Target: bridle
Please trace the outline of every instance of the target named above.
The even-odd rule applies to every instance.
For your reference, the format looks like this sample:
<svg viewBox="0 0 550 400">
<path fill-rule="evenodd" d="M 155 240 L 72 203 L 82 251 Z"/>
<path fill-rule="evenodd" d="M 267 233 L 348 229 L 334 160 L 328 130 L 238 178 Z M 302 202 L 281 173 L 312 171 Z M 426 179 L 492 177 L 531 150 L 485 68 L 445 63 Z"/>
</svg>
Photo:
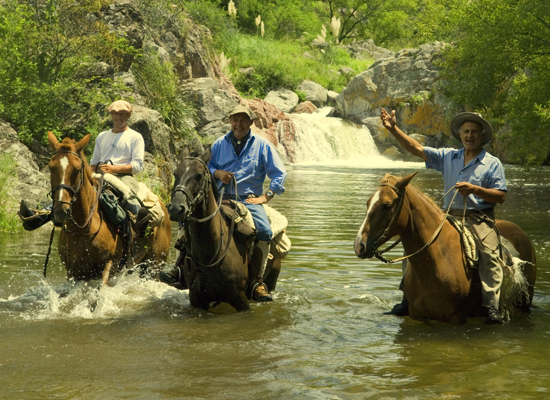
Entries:
<svg viewBox="0 0 550 400">
<path fill-rule="evenodd" d="M 173 189 L 171 195 L 173 199 L 176 192 L 182 192 L 188 200 L 187 203 L 189 213 L 183 217 L 184 221 L 190 221 L 196 223 L 202 223 L 210 220 L 219 212 L 224 189 L 222 187 L 222 194 L 220 197 L 220 201 L 217 208 L 214 213 L 204 218 L 198 219 L 191 216 L 191 210 L 194 210 L 198 204 L 202 202 L 204 208 L 206 205 L 207 195 L 212 186 L 212 178 L 207 165 L 201 158 L 195 157 L 186 157 L 182 160 L 190 160 L 199 161 L 205 169 L 206 173 L 202 176 L 199 189 L 197 195 L 194 197 L 187 187 L 181 184 L 176 185 Z"/>
<path fill-rule="evenodd" d="M 399 189 L 394 185 L 393 185 L 388 182 L 380 183 L 380 187 L 387 186 L 391 188 L 398 196 L 398 204 L 390 222 L 380 237 L 375 241 L 374 245 L 375 249 L 374 256 L 381 261 L 388 264 L 399 262 L 414 256 L 418 254 L 430 246 L 435 240 L 439 234 L 447 218 L 450 208 L 447 211 L 447 213 L 438 227 L 432 236 L 420 249 L 413 253 L 396 259 L 390 260 L 385 259 L 382 254 L 392 249 L 402 241 L 399 239 L 385 249 L 380 251 L 377 249 L 388 239 L 387 236 L 391 228 L 400 215 L 405 196 L 405 192 L 401 193 Z"/>
<path fill-rule="evenodd" d="M 181 184 L 176 185 L 173 189 L 171 194 L 173 199 L 176 192 L 181 192 L 188 198 L 188 213 L 183 217 L 183 221 L 198 224 L 209 221 L 214 218 L 219 211 L 221 206 L 225 187 L 223 187 L 220 195 L 219 202 L 215 211 L 211 214 L 203 218 L 194 218 L 191 215 L 196 206 L 202 202 L 204 208 L 206 208 L 206 203 L 208 199 L 208 195 L 212 186 L 212 178 L 208 167 L 202 159 L 197 157 L 186 157 L 181 161 L 189 160 L 199 161 L 205 169 L 205 173 L 202 177 L 197 195 L 194 197 L 187 187 Z M 224 232 L 222 222 L 220 218 L 221 232 L 221 239 L 213 256 L 208 264 L 201 263 L 192 253 L 191 248 L 187 255 L 192 259 L 195 264 L 203 268 L 213 267 L 219 264 L 224 258 L 229 248 L 235 225 L 236 208 L 232 217 L 225 249 L 220 253 L 223 243 Z M 235 186 L 235 194 L 236 192 L 236 181 L 233 176 L 233 182 Z"/>
<path fill-rule="evenodd" d="M 62 183 L 53 188 L 49 195 L 52 199 L 52 201 L 70 205 L 69 206 L 68 213 L 69 220 L 73 223 L 76 228 L 73 230 L 68 230 L 64 224 L 63 228 L 66 233 L 82 235 L 93 235 L 99 231 L 99 226 L 97 231 L 93 233 L 77 233 L 77 229 L 83 229 L 89 225 L 98 205 L 99 199 L 99 194 L 101 191 L 101 186 L 96 193 L 96 197 L 93 203 L 85 223 L 81 225 L 76 222 L 72 213 L 72 208 L 80 191 L 84 184 L 84 174 L 85 164 L 81 155 L 75 152 L 68 150 L 57 150 L 52 157 L 53 158 L 57 154 L 70 154 L 78 157 L 81 163 L 80 167 L 78 170 L 77 186 L 75 189 L 73 186 Z M 70 194 L 71 198 L 69 202 L 61 200 L 55 200 L 55 193 L 62 189 L 67 190 Z"/>
<path fill-rule="evenodd" d="M 390 221 L 387 226 L 383 232 L 374 243 L 375 251 L 374 256 L 380 260 L 385 262 L 389 262 L 383 258 L 382 255 L 384 253 L 395 247 L 400 241 L 400 239 L 393 244 L 389 247 L 382 251 L 377 250 L 382 244 L 386 242 L 389 238 L 388 236 L 391 228 L 399 217 L 405 197 L 405 193 L 401 193 L 399 189 L 394 185 L 388 182 L 384 182 L 379 185 L 381 187 L 388 187 L 392 189 L 398 196 L 398 200 L 397 205 Z"/>
</svg>

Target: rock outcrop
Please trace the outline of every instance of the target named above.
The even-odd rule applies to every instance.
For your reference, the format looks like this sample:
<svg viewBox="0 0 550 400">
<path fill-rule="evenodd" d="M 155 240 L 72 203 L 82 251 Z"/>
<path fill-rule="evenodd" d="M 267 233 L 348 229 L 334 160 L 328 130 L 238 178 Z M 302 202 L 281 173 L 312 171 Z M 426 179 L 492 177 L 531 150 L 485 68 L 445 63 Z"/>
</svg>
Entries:
<svg viewBox="0 0 550 400">
<path fill-rule="evenodd" d="M 299 102 L 299 98 L 297 94 L 290 90 L 285 88 L 278 88 L 275 90 L 270 91 L 264 99 L 268 103 L 272 104 L 278 107 L 282 111 L 286 113 L 290 112 L 297 106 Z"/>
<path fill-rule="evenodd" d="M 303 80 L 297 88 L 298 90 L 303 91 L 306 95 L 306 100 L 311 102 L 317 107 L 324 107 L 327 103 L 327 90 L 320 85 L 312 81 L 308 80 Z"/>
<path fill-rule="evenodd" d="M 28 199 L 33 204 L 47 202 L 47 194 L 50 190 L 50 183 L 49 176 L 41 172 L 38 165 L 38 160 L 36 155 L 20 142 L 17 133 L 7 124 L 0 121 L 0 146 L 3 155 L 7 155 L 15 161 L 15 177 L 17 178 L 7 183 L 11 186 L 9 191 L 10 195 L 8 199 L 8 208 L 17 212 L 20 199 Z"/>
<path fill-rule="evenodd" d="M 388 111 L 395 108 L 399 125 L 404 132 L 409 134 L 418 133 L 422 143 L 433 146 L 454 145 L 454 140 L 450 138 L 449 122 L 456 110 L 449 99 L 439 93 L 441 78 L 435 62 L 445 44 L 437 42 L 433 44 L 423 45 L 418 48 L 401 50 L 393 57 L 379 60 L 365 71 L 355 76 L 337 98 L 338 103 L 332 114 L 367 126 L 376 142 L 383 148 L 393 144 L 393 138 L 387 141 L 388 133 L 381 125 L 379 117 L 381 108 L 385 107 Z"/>
</svg>

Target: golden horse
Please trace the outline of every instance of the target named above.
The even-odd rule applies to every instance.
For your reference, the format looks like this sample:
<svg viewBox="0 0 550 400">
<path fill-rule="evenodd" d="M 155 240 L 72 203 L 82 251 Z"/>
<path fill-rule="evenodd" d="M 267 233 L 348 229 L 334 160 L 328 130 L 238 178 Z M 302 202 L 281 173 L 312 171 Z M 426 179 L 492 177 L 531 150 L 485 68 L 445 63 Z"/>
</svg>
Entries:
<svg viewBox="0 0 550 400">
<path fill-rule="evenodd" d="M 434 202 L 409 183 L 416 174 L 415 172 L 400 179 L 388 174 L 383 178 L 380 187 L 367 201 L 367 213 L 356 238 L 354 246 L 356 255 L 361 258 L 370 258 L 376 255 L 377 248 L 394 236 L 400 237 L 406 254 L 412 255 L 408 260 L 409 264 L 404 275 L 404 293 L 409 302 L 409 314 L 411 318 L 419 320 L 432 319 L 455 324 L 465 324 L 468 317 L 479 317 L 484 315 L 481 305 L 481 287 L 477 270 L 470 269 L 464 256 L 458 231 L 445 219 L 445 215 Z M 523 273 L 528 283 L 528 293 L 520 299 L 521 306 L 527 310 L 531 305 L 536 277 L 536 260 L 534 248 L 529 238 L 519 226 L 509 221 L 495 220 L 496 226 L 501 235 L 509 241 L 517 251 L 520 259 L 527 262 L 523 267 Z M 441 224 L 441 229 L 433 241 L 429 243 Z"/>
<path fill-rule="evenodd" d="M 125 251 L 125 240 L 120 229 L 105 219 L 98 204 L 98 181 L 92 177 L 92 171 L 88 164 L 83 151 L 90 139 L 89 134 L 78 142 L 66 137 L 60 144 L 54 134 L 50 132 L 47 138 L 54 152 L 49 164 L 51 180 L 53 207 L 53 220 L 63 228 L 59 236 L 58 250 L 61 260 L 65 267 L 68 279 L 81 280 L 102 279 L 103 284 L 107 284 L 109 277 L 121 270 L 123 257 L 128 257 Z M 160 268 L 160 264 L 167 260 L 171 241 L 171 225 L 168 213 L 164 205 L 162 205 L 165 217 L 160 225 L 154 228 L 152 233 L 142 238 L 137 238 L 132 242 L 130 259 L 137 263 L 147 262 L 151 265 Z"/>
</svg>

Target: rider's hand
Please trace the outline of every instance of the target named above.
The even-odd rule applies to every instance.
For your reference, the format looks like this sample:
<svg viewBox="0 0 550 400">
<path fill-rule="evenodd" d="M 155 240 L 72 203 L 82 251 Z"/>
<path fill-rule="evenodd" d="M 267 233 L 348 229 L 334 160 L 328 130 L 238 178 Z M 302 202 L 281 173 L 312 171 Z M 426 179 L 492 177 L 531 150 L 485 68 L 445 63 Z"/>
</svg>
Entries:
<svg viewBox="0 0 550 400">
<path fill-rule="evenodd" d="M 392 110 L 391 115 L 387 113 L 385 109 L 383 107 L 381 110 L 381 118 L 382 124 L 386 129 L 390 130 L 395 129 L 396 123 L 395 110 Z"/>
<path fill-rule="evenodd" d="M 262 205 L 260 204 L 265 204 L 271 199 L 264 195 L 257 197 L 247 198 L 246 201 L 248 203 Z"/>
<path fill-rule="evenodd" d="M 231 180 L 234 175 L 234 173 L 226 171 L 220 170 L 216 170 L 214 176 L 215 174 L 215 178 L 219 179 L 223 184 L 228 184 Z"/>
<path fill-rule="evenodd" d="M 477 186 L 472 184 L 468 182 L 459 182 L 457 183 L 456 183 L 455 187 L 461 195 L 465 197 L 475 192 Z"/>
<path fill-rule="evenodd" d="M 115 168 L 115 166 L 111 164 L 100 164 L 100 170 L 104 173 L 116 173 Z"/>
</svg>

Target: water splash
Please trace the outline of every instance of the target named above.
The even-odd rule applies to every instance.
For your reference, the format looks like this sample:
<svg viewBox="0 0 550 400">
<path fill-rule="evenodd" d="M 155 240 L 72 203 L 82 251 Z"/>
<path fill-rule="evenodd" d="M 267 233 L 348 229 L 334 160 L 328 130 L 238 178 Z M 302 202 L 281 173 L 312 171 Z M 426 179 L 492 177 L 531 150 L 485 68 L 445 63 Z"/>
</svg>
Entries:
<svg viewBox="0 0 550 400">
<path fill-rule="evenodd" d="M 11 296 L 7 299 L 0 299 L 0 313 L 4 312 L 12 315 L 17 314 L 23 319 L 28 320 L 77 319 L 110 319 L 135 315 L 146 312 L 154 312 L 160 307 L 171 309 L 176 313 L 189 306 L 188 292 L 177 290 L 157 281 L 142 279 L 137 274 L 125 275 L 112 279 L 109 286 L 103 287 L 99 281 L 83 282 L 68 282 L 54 287 L 44 280 L 20 296 Z"/>
</svg>

